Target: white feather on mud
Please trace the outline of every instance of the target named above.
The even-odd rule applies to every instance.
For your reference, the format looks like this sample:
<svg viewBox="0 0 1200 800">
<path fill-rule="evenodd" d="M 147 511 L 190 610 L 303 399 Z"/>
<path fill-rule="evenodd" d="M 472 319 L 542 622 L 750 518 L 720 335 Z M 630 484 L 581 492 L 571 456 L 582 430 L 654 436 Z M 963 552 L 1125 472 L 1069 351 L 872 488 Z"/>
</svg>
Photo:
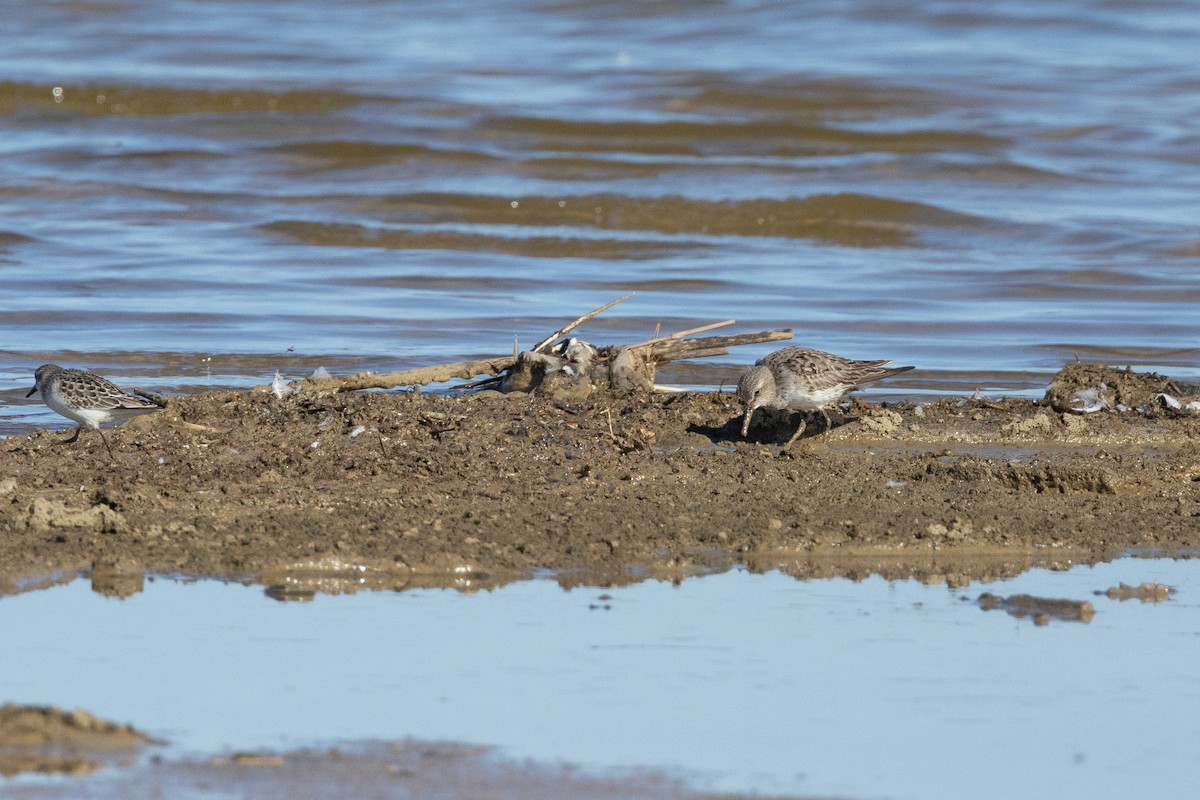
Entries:
<svg viewBox="0 0 1200 800">
<path fill-rule="evenodd" d="M 1166 406 L 1174 410 L 1180 410 L 1182 406 L 1177 398 L 1165 393 L 1159 393 L 1155 395 L 1155 400 L 1161 401 Z"/>
<path fill-rule="evenodd" d="M 1093 413 L 1110 408 L 1111 395 L 1106 384 L 1102 383 L 1097 387 L 1081 389 L 1071 395 L 1070 402 L 1073 410 L 1082 413 Z"/>
<path fill-rule="evenodd" d="M 277 369 L 275 375 L 270 385 L 272 394 L 278 399 L 282 400 L 287 392 L 288 384 Z"/>
<path fill-rule="evenodd" d="M 1200 412 L 1200 400 L 1194 400 L 1184 404 L 1177 398 L 1171 394 L 1163 393 L 1159 393 L 1155 395 L 1155 400 L 1160 402 L 1168 408 L 1178 411 L 1186 411 L 1190 413 Z"/>
</svg>

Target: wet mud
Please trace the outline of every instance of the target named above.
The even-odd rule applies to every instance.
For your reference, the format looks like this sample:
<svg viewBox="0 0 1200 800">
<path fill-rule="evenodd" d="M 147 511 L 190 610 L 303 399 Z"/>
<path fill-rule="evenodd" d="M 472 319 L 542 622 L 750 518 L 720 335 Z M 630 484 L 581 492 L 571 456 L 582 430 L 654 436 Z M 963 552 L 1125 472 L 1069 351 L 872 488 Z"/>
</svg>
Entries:
<svg viewBox="0 0 1200 800">
<path fill-rule="evenodd" d="M 0 776 L 7 777 L 26 772 L 53 774 L 85 775 L 108 765 L 131 764 L 140 750 L 156 741 L 130 726 L 102 720 L 83 710 L 64 711 L 53 707 L 6 704 L 0 707 Z"/>
<path fill-rule="evenodd" d="M 819 426 L 783 450 L 796 419 L 759 415 L 745 440 L 740 435 L 740 408 L 728 393 L 604 396 L 569 403 L 542 396 L 485 392 L 457 396 L 377 391 L 278 398 L 264 389 L 175 397 L 166 410 L 109 431 L 115 460 L 92 431 L 65 446 L 66 430 L 5 439 L 0 494 L 0 590 L 13 592 L 87 571 L 97 591 L 120 596 L 139 590 L 144 572 L 187 573 L 261 582 L 281 599 L 303 599 L 314 592 L 438 585 L 484 586 L 554 569 L 562 582 L 619 583 L 651 577 L 679 577 L 741 563 L 755 570 L 780 569 L 798 577 L 882 575 L 956 584 L 1019 573 L 1027 568 L 1104 560 L 1136 547 L 1170 552 L 1200 545 L 1200 415 L 1157 403 L 1082 414 L 1037 401 L 962 398 L 849 406 L 827 434 Z"/>
<path fill-rule="evenodd" d="M 459 744 L 407 740 L 396 742 L 363 742 L 327 749 L 306 749 L 280 753 L 268 752 L 235 753 L 203 760 L 162 761 L 94 775 L 68 782 L 32 782 L 8 788 L 0 781 L 0 796 L 37 800 L 65 798 L 237 796 L 242 797 L 332 798 L 338 797 L 405 798 L 413 797 L 536 800 L 543 798 L 573 798 L 577 800 L 601 800 L 617 797 L 633 800 L 734 800 L 741 795 L 704 793 L 689 787 L 683 779 L 647 770 L 625 769 L 614 775 L 593 774 L 569 764 L 544 765 L 528 761 L 516 762 L 502 758 L 489 748 Z"/>
</svg>

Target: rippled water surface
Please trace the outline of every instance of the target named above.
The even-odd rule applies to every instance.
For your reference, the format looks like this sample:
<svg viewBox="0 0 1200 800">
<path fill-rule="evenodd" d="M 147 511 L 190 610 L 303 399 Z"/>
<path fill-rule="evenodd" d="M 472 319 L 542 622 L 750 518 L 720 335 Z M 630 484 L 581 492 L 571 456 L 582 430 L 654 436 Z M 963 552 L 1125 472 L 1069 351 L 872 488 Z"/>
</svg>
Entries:
<svg viewBox="0 0 1200 800">
<path fill-rule="evenodd" d="M 867 798 L 1006 798 L 1187 797 L 1200 779 L 1197 663 L 1200 653 L 1197 561 L 1125 559 L 1060 573 L 1037 569 L 1018 577 L 959 589 L 880 579 L 798 581 L 781 573 L 753 574 L 738 570 L 672 585 L 658 581 L 610 589 L 579 587 L 566 591 L 547 579 L 471 594 L 447 590 L 371 592 L 291 604 L 268 599 L 262 588 L 156 580 L 125 601 L 94 594 L 85 581 L 0 599 L 0 697 L 86 709 L 108 718 L 127 721 L 169 741 L 164 758 L 207 757 L 224 749 L 289 748 L 366 738 L 439 738 L 500 746 L 507 757 L 570 761 L 593 770 L 645 765 L 675 771 L 711 790 Z M 1096 613 L 1088 622 L 1051 619 L 1047 625 L 980 608 L 975 599 L 984 591 L 1091 601 Z M 1173 586 L 1171 599 L 1156 603 L 1112 600 L 1102 593 L 1112 586 L 1152 581 Z"/>
<path fill-rule="evenodd" d="M 0 24 L 0 398 L 0 432 L 20 431 L 56 418 L 23 396 L 32 368 L 46 360 L 96 368 L 119 380 L 168 391 L 264 383 L 277 369 L 294 378 L 322 365 L 334 371 L 399 368 L 505 352 L 630 289 L 639 293 L 582 332 L 607 345 L 731 317 L 742 331 L 792 326 L 799 342 L 855 357 L 891 357 L 922 369 L 890 384 L 893 391 L 1039 393 L 1048 375 L 1076 355 L 1196 377 L 1200 360 L 1200 58 L 1200 15 L 1194 2 L 895 3 L 755 0 L 473 3 L 11 0 Z M 763 344 L 673 376 L 690 385 L 717 385 L 771 348 Z"/>
</svg>

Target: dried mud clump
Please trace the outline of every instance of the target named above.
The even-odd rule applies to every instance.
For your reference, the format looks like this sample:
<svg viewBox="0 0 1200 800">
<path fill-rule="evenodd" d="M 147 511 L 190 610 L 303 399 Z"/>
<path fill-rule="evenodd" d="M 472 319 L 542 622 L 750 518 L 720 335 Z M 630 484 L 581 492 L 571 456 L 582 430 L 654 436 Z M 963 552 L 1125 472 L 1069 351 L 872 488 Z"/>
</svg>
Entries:
<svg viewBox="0 0 1200 800">
<path fill-rule="evenodd" d="M 597 348 L 585 342 L 570 339 L 557 348 L 545 353 L 527 351 L 519 353 L 514 364 L 499 381 L 497 388 L 504 393 L 536 391 L 543 397 L 562 402 L 583 401 L 593 395 L 617 397 L 652 390 L 656 364 L 644 354 L 630 348 Z"/>
<path fill-rule="evenodd" d="M 1134 372 L 1131 368 L 1119 369 L 1100 364 L 1084 363 L 1072 363 L 1063 367 L 1051 382 L 1045 394 L 1046 401 L 1058 412 L 1082 412 L 1106 409 L 1138 409 L 1154 405 L 1160 395 L 1168 395 L 1184 405 L 1200 397 L 1200 386 L 1177 381 L 1156 373 Z"/>
</svg>

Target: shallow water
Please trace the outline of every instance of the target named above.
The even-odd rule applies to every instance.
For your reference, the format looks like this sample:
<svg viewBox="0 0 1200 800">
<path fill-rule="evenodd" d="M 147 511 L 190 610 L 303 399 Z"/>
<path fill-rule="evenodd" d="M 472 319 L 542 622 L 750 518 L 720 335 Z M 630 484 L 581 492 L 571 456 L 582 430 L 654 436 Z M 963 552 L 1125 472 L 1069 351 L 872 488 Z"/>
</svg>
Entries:
<svg viewBox="0 0 1200 800">
<path fill-rule="evenodd" d="M 314 603 L 273 602 L 260 587 L 157 579 L 125 601 L 94 594 L 83 581 L 0 599 L 0 696 L 14 701 L 84 708 L 166 738 L 168 759 L 229 749 L 282 748 L 376 737 L 442 739 L 497 745 L 510 757 L 571 761 L 593 769 L 643 766 L 667 768 L 713 790 L 801 793 L 871 798 L 1186 796 L 1200 777 L 1200 729 L 1196 724 L 1200 561 L 1131 559 L 1063 572 L 1033 570 L 1016 578 L 955 590 L 908 581 L 795 580 L 779 573 L 729 572 L 681 582 L 564 590 L 548 579 L 478 593 L 432 590 L 316 597 Z M 983 591 L 1093 601 L 1097 611 L 1089 623 L 1054 620 L 1044 627 L 974 603 Z M 1120 583 L 1169 583 L 1177 592 L 1164 603 L 1120 602 L 1093 594 Z"/>
<path fill-rule="evenodd" d="M 640 293 L 582 331 L 601 345 L 644 339 L 659 322 L 669 331 L 732 317 L 742 331 L 791 326 L 802 343 L 855 357 L 890 357 L 922 368 L 889 384 L 898 393 L 1040 393 L 1049 374 L 1075 355 L 1197 378 L 1200 360 L 1200 201 L 1195 108 L 1200 97 L 1200 20 L 1193 3 L 1035 2 L 893 4 L 759 1 L 406 3 L 73 1 L 13 0 L 0 26 L 0 280 L 0 435 L 62 421 L 24 397 L 33 368 L 45 360 L 95 368 L 131 385 L 171 392 L 266 383 L 273 374 L 399 368 L 509 351 L 514 336 L 527 346 L 564 322 L 631 289 Z M 667 371 L 663 381 L 715 387 L 772 347 L 763 344 L 688 370 Z"/>
</svg>

